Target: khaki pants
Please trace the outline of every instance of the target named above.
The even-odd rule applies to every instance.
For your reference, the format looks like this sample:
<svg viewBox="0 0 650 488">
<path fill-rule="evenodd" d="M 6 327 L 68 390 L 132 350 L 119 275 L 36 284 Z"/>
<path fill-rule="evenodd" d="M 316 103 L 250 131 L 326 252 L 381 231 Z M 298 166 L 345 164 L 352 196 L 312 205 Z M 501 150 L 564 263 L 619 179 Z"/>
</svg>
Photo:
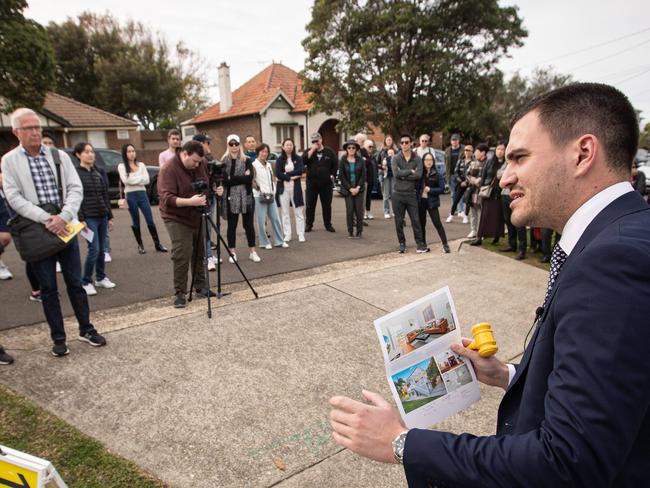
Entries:
<svg viewBox="0 0 650 488">
<path fill-rule="evenodd" d="M 166 221 L 165 224 L 172 244 L 171 257 L 173 264 L 174 286 L 176 294 L 181 293 L 186 294 L 188 291 L 187 287 L 189 266 L 191 260 L 195 275 L 195 289 L 201 289 L 206 287 L 206 283 L 203 266 L 204 246 L 203 238 L 201 228 L 194 228 L 172 221 Z M 193 248 L 198 235 L 199 237 L 197 255 L 193 256 Z"/>
</svg>

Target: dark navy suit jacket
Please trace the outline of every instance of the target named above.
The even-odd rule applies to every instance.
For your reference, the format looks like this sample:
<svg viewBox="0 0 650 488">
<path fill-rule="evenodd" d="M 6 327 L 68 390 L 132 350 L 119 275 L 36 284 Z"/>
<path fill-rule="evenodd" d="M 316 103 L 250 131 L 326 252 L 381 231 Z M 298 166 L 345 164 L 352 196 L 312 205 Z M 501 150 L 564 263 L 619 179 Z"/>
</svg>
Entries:
<svg viewBox="0 0 650 488">
<path fill-rule="evenodd" d="M 608 205 L 588 226 L 565 263 L 530 343 L 500 405 L 496 436 L 480 437 L 414 429 L 407 436 L 404 457 L 404 470 L 410 487 L 443 486 L 474 487 L 633 487 L 650 486 L 650 207 L 637 192 L 629 192 Z"/>
</svg>

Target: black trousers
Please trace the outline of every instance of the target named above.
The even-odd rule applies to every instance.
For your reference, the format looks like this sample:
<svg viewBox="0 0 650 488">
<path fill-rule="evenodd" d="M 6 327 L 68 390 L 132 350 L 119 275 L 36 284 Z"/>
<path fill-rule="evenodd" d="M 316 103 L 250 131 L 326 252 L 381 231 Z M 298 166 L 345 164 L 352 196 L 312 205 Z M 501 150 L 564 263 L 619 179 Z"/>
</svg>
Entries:
<svg viewBox="0 0 650 488">
<path fill-rule="evenodd" d="M 508 238 L 509 246 L 514 249 L 518 249 L 520 253 L 525 253 L 527 246 L 527 238 L 526 227 L 517 227 L 513 225 L 511 219 L 512 211 L 510 207 L 511 199 L 509 195 L 505 195 L 501 194 L 503 214 L 508 233 Z"/>
<path fill-rule="evenodd" d="M 419 205 L 419 220 L 422 231 L 422 237 L 425 242 L 427 242 L 426 235 L 426 228 L 427 212 L 434 226 L 437 231 L 443 245 L 447 245 L 446 233 L 440 218 L 439 208 L 428 208 L 427 202 L 425 199 L 421 199 Z"/>
<path fill-rule="evenodd" d="M 420 223 L 418 212 L 418 204 L 415 192 L 408 194 L 394 192 L 391 198 L 393 207 L 393 211 L 395 215 L 395 224 L 398 240 L 400 244 L 405 244 L 406 241 L 403 228 L 405 215 L 408 212 L 412 227 L 415 241 L 418 248 L 426 248 L 426 242 L 423 237 L 422 230 Z"/>
<path fill-rule="evenodd" d="M 450 213 L 450 215 L 454 215 L 456 212 L 458 204 L 461 202 L 467 188 L 468 187 L 463 187 L 459 184 L 457 187 L 456 191 L 454 194 L 454 196 Z"/>
<path fill-rule="evenodd" d="M 550 229 L 542 228 L 541 231 L 541 248 L 543 256 L 550 258 L 552 254 L 553 246 L 558 243 L 561 237 L 560 233 L 555 233 L 555 244 L 552 243 L 554 231 Z"/>
<path fill-rule="evenodd" d="M 242 214 L 242 223 L 246 234 L 248 246 L 250 248 L 255 247 L 256 238 L 254 224 L 254 213 L 253 209 L 249 209 L 246 213 Z M 233 250 L 236 246 L 236 231 L 240 214 L 236 214 L 228 211 L 228 222 L 227 235 L 228 247 Z"/>
<path fill-rule="evenodd" d="M 331 226 L 331 217 L 332 211 L 331 207 L 333 194 L 333 187 L 331 181 L 322 183 L 308 181 L 306 188 L 306 226 L 309 227 L 313 226 L 315 218 L 315 212 L 318 199 L 320 197 L 322 209 L 323 222 L 326 228 Z"/>
<path fill-rule="evenodd" d="M 357 196 L 348 195 L 345 197 L 346 209 L 346 218 L 348 233 L 352 233 L 356 222 L 357 233 L 362 233 L 363 227 L 363 214 L 364 192 L 360 192 Z"/>
</svg>

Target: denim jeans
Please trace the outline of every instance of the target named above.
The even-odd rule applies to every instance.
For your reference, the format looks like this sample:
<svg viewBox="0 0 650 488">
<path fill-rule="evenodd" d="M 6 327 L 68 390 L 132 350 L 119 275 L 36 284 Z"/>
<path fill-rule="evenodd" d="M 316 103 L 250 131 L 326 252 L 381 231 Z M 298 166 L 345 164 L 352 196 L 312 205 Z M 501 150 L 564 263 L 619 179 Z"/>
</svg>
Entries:
<svg viewBox="0 0 650 488">
<path fill-rule="evenodd" d="M 393 191 L 394 186 L 393 183 L 393 177 L 385 177 L 380 174 L 380 180 L 383 202 L 384 214 L 391 214 L 391 198 Z"/>
<path fill-rule="evenodd" d="M 145 191 L 135 191 L 126 193 L 126 198 L 129 212 L 132 222 L 132 226 L 139 230 L 140 226 L 139 211 L 142 211 L 146 222 L 149 226 L 154 225 L 154 222 L 151 209 L 147 195 Z"/>
<path fill-rule="evenodd" d="M 100 281 L 106 277 L 105 272 L 105 262 L 104 257 L 106 236 L 108 233 L 108 217 L 103 217 L 99 218 L 89 217 L 86 221 L 87 226 L 94 234 L 92 242 L 88 243 L 88 253 L 84 265 L 84 271 L 82 281 L 84 285 L 88 284 L 92 282 L 93 271 L 95 270 L 96 280 Z"/>
<path fill-rule="evenodd" d="M 66 337 L 57 286 L 56 261 L 60 263 L 69 298 L 79 325 L 80 335 L 94 331 L 94 327 L 90 322 L 88 300 L 86 293 L 81 285 L 81 270 L 79 246 L 76 236 L 68 246 L 57 254 L 43 260 L 31 263 L 32 270 L 38 281 L 40 286 L 43 310 L 50 329 L 52 341 L 65 341 Z"/>
<path fill-rule="evenodd" d="M 454 197 L 458 191 L 460 182 L 455 175 L 452 175 L 450 181 L 450 190 L 452 202 L 454 201 Z M 462 198 L 459 201 L 457 209 L 458 209 L 458 212 L 462 214 L 465 213 L 465 204 Z"/>
<path fill-rule="evenodd" d="M 279 247 L 283 242 L 283 236 L 282 227 L 277 207 L 275 200 L 270 203 L 260 203 L 259 197 L 255 197 L 255 209 L 259 238 L 259 245 L 262 247 L 266 246 L 270 244 L 266 230 L 266 220 L 268 215 L 271 226 L 273 235 L 274 245 Z"/>
</svg>

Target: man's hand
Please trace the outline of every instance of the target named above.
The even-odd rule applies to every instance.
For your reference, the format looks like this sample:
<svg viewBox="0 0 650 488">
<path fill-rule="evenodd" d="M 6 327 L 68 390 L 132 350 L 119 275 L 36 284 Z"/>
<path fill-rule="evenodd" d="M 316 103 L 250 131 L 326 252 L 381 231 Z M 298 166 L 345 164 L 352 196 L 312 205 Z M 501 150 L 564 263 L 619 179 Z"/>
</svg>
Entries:
<svg viewBox="0 0 650 488">
<path fill-rule="evenodd" d="M 206 199 L 205 195 L 201 194 L 196 194 L 198 195 L 194 195 L 188 199 L 188 206 L 205 206 L 206 204 Z"/>
<path fill-rule="evenodd" d="M 424 188 L 424 192 L 427 193 L 431 192 L 430 191 L 430 187 L 426 186 Z"/>
<path fill-rule="evenodd" d="M 67 223 L 58 215 L 54 215 L 47 220 L 46 227 L 47 230 L 57 235 L 64 237 L 68 235 L 69 233 L 67 229 Z"/>
<path fill-rule="evenodd" d="M 460 184 L 461 187 L 467 187 L 467 183 L 464 181 L 463 180 Z"/>
<path fill-rule="evenodd" d="M 454 352 L 470 360 L 474 366 L 478 380 L 487 385 L 500 387 L 505 390 L 508 386 L 509 372 L 507 365 L 493 356 L 485 358 L 481 357 L 477 351 L 465 348 L 473 341 L 470 339 L 462 338 L 462 346 L 459 344 L 452 344 L 450 347 Z"/>
<path fill-rule="evenodd" d="M 218 186 L 215 191 L 217 196 L 220 197 L 222 197 L 224 193 L 224 189 L 223 186 Z"/>
<path fill-rule="evenodd" d="M 114 225 L 113 219 L 109 219 L 111 220 L 108 220 L 108 231 L 111 232 L 113 231 Z"/>
<path fill-rule="evenodd" d="M 332 435 L 335 441 L 340 445 L 362 456 L 378 461 L 388 463 L 396 463 L 393 453 L 392 442 L 398 435 L 406 429 L 396 409 L 378 394 L 362 389 L 362 394 L 371 404 L 366 404 L 341 396 L 332 397 L 329 402 L 333 408 L 330 414 L 330 423 L 334 431 Z"/>
</svg>

